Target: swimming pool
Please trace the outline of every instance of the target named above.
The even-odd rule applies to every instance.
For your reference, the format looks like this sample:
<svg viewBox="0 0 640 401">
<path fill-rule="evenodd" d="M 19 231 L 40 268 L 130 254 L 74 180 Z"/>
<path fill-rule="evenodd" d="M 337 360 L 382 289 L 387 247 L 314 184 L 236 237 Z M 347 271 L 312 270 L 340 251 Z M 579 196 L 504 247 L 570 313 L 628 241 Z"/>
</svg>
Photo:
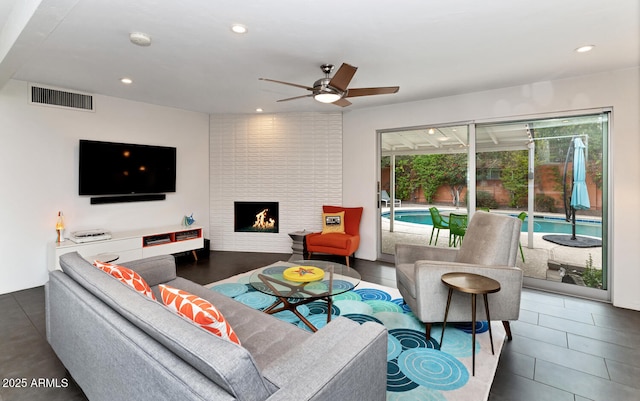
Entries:
<svg viewBox="0 0 640 401">
<path fill-rule="evenodd" d="M 563 218 L 557 217 L 539 216 L 535 216 L 534 221 L 534 232 L 539 233 L 571 234 L 572 230 L 572 225 Z M 432 225 L 431 216 L 429 210 L 414 209 L 416 210 L 403 210 L 395 211 L 395 221 L 415 224 Z M 581 235 L 602 238 L 602 226 L 600 221 L 594 220 L 576 219 L 576 234 Z M 521 232 L 528 232 L 528 217 L 522 224 Z M 390 212 L 382 212 L 382 218 L 389 218 Z M 518 217 L 515 213 L 512 217 Z"/>
</svg>

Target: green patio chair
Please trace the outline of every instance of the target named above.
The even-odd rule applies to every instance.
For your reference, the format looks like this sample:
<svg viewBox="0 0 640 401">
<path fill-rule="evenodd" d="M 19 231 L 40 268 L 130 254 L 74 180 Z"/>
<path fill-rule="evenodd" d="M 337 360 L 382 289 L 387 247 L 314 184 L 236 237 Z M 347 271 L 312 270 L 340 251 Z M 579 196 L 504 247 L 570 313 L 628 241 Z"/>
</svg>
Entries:
<svg viewBox="0 0 640 401">
<path fill-rule="evenodd" d="M 433 240 L 434 231 L 437 230 L 436 238 L 434 245 L 437 245 L 438 238 L 440 229 L 449 229 L 449 224 L 447 220 L 440 215 L 439 210 L 435 207 L 431 207 L 429 210 L 431 215 L 433 228 L 432 229 L 429 245 L 431 245 Z"/>
<path fill-rule="evenodd" d="M 527 213 L 523 211 L 517 216 L 524 224 L 524 222 L 527 217 Z M 521 244 L 521 242 L 519 242 L 519 247 L 523 263 L 525 262 L 525 258 L 523 252 Z"/>
<path fill-rule="evenodd" d="M 466 214 L 455 214 L 451 213 L 449 217 L 449 228 L 450 232 L 449 241 L 449 247 L 455 247 L 461 245 L 464 237 L 466 233 L 468 218 Z"/>
</svg>

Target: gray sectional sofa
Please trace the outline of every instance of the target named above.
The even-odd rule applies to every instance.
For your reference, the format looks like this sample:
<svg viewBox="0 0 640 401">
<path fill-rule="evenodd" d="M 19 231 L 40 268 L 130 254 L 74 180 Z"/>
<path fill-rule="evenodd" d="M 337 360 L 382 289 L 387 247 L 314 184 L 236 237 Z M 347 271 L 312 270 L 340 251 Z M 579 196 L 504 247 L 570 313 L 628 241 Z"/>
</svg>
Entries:
<svg viewBox="0 0 640 401">
<path fill-rule="evenodd" d="M 161 299 L 157 286 L 162 283 L 187 291 L 209 301 L 219 309 L 235 331 L 241 342 L 240 346 L 213 335 L 173 312 L 162 304 L 142 295 L 96 268 L 75 252 L 60 257 L 61 270 L 52 271 L 46 287 L 46 327 L 48 340 L 56 354 L 91 401 L 146 400 L 296 400 L 384 400 L 386 396 L 386 373 L 387 333 L 383 326 L 373 323 L 359 324 L 345 318 L 337 318 L 314 334 L 256 310 L 176 275 L 175 261 L 172 256 L 153 257 L 123 264 L 139 273 L 152 288 L 157 299 Z"/>
</svg>

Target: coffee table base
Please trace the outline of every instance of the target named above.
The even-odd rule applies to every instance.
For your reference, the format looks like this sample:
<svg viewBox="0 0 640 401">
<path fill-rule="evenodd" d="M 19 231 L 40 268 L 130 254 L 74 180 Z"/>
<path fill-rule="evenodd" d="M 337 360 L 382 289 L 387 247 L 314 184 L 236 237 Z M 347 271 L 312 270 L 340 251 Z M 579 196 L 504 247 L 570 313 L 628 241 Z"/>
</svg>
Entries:
<svg viewBox="0 0 640 401">
<path fill-rule="evenodd" d="M 330 296 L 311 299 L 304 299 L 298 302 L 290 302 L 288 298 L 282 297 L 277 297 L 278 299 L 270 306 L 262 311 L 268 314 L 275 314 L 282 311 L 288 310 L 295 314 L 312 332 L 317 332 L 318 329 L 295 308 L 300 305 L 304 305 L 318 300 L 322 300 L 326 301 L 328 305 L 327 318 L 327 324 L 331 321 L 332 300 Z M 282 304 L 279 308 L 278 306 Z"/>
<path fill-rule="evenodd" d="M 326 301 L 328 305 L 327 316 L 327 323 L 331 321 L 332 299 L 330 295 L 321 295 L 319 296 L 308 291 L 304 288 L 309 282 L 298 283 L 294 284 L 289 282 L 282 281 L 259 273 L 260 280 L 266 285 L 272 289 L 273 293 L 282 295 L 275 295 L 277 300 L 271 305 L 262 311 L 268 314 L 274 314 L 283 311 L 288 310 L 295 314 L 312 332 L 317 332 L 318 329 L 295 308 L 299 305 L 304 305 L 317 300 L 322 300 Z M 297 302 L 291 302 L 289 296 L 300 293 L 305 293 L 314 297 L 310 298 L 302 298 L 298 301 L 298 298 L 294 298 Z M 290 290 L 286 292 L 277 289 L 273 286 L 273 282 L 286 287 Z M 330 272 L 330 281 L 332 281 L 332 272 Z M 281 303 L 282 307 L 278 307 Z"/>
</svg>

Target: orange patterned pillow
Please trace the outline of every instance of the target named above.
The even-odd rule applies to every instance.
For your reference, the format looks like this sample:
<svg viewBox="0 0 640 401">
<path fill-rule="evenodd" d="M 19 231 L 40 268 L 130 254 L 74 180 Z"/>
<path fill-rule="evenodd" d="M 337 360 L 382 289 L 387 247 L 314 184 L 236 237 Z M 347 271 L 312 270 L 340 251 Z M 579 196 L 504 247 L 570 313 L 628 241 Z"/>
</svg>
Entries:
<svg viewBox="0 0 640 401">
<path fill-rule="evenodd" d="M 138 273 L 128 268 L 121 266 L 97 261 L 93 261 L 95 266 L 133 288 L 138 292 L 156 301 L 156 299 L 150 287 Z"/>
<path fill-rule="evenodd" d="M 204 329 L 220 337 L 240 345 L 240 341 L 235 333 L 220 311 L 209 302 L 185 291 L 176 288 L 161 284 L 159 287 L 162 299 L 165 305 L 174 310 L 180 315 L 190 319 Z"/>
</svg>

